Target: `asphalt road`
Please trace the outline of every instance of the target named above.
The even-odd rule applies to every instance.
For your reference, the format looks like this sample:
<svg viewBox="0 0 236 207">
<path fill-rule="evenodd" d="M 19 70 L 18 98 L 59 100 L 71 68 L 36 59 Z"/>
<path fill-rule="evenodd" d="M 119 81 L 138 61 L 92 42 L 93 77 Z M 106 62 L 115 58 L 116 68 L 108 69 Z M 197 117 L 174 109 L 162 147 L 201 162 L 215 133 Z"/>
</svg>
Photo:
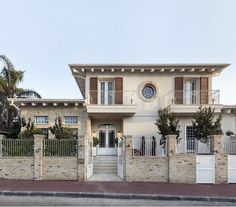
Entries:
<svg viewBox="0 0 236 207">
<path fill-rule="evenodd" d="M 146 200 L 114 199 L 92 198 L 75 198 L 53 197 L 45 197 L 37 196 L 33 197 L 25 196 L 0 196 L 0 206 L 225 206 L 230 205 L 235 207 L 236 203 L 216 202 L 207 202 L 185 201 L 172 201 Z"/>
</svg>

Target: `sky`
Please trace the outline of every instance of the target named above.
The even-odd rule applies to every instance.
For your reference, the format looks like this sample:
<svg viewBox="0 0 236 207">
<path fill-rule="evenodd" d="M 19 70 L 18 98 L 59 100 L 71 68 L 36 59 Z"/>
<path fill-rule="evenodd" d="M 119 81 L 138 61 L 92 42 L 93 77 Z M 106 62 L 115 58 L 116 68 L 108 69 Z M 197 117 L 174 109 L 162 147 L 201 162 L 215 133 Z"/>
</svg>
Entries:
<svg viewBox="0 0 236 207">
<path fill-rule="evenodd" d="M 81 95 L 67 64 L 129 63 L 133 64 L 144 63 L 153 64 L 170 63 L 228 63 L 232 64 L 219 76 L 213 79 L 213 89 L 220 89 L 221 103 L 226 104 L 236 104 L 236 0 L 104 0 L 0 0 L 0 54 L 5 54 L 12 62 L 16 69 L 25 70 L 24 82 L 20 86 L 26 88 L 33 89 L 40 93 L 43 98 L 81 98 Z"/>
</svg>

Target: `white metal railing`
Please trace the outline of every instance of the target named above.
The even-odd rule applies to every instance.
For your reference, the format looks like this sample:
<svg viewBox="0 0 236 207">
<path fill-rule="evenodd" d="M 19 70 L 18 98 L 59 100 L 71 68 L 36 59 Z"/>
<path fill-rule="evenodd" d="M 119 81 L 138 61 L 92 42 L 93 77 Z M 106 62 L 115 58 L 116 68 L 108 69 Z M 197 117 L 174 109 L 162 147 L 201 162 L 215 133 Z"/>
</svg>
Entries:
<svg viewBox="0 0 236 207">
<path fill-rule="evenodd" d="M 210 154 L 212 149 L 211 146 L 212 142 L 210 139 L 208 142 L 204 143 L 199 140 L 195 139 L 189 139 L 191 140 L 179 141 L 181 142 L 177 144 L 177 153 L 194 154 Z"/>
<path fill-rule="evenodd" d="M 88 100 L 87 98 L 88 103 L 87 104 L 106 105 L 122 104 L 123 105 L 135 105 L 135 91 L 133 90 L 90 90 L 88 94 Z"/>
<path fill-rule="evenodd" d="M 210 104 L 212 105 L 221 103 L 220 102 L 220 91 L 218 90 L 190 90 L 192 91 L 186 90 L 175 90 L 167 93 L 164 97 L 164 105 L 167 106 L 175 104 L 193 105 L 206 104 Z"/>
<path fill-rule="evenodd" d="M 132 148 L 132 155 L 135 156 L 139 157 L 142 156 L 165 156 L 165 151 L 159 144 L 159 143 L 155 137 L 149 138 L 141 137 L 143 138 L 135 138 L 133 139 Z"/>
<path fill-rule="evenodd" d="M 33 156 L 34 154 L 34 140 L 32 139 L 2 139 L 4 140 L 0 140 L 1 144 L 0 142 L 1 152 L 2 156 Z"/>
<path fill-rule="evenodd" d="M 236 138 L 232 137 L 226 137 L 224 138 L 223 138 L 221 143 L 223 152 L 225 153 L 232 154 L 236 154 Z"/>
</svg>

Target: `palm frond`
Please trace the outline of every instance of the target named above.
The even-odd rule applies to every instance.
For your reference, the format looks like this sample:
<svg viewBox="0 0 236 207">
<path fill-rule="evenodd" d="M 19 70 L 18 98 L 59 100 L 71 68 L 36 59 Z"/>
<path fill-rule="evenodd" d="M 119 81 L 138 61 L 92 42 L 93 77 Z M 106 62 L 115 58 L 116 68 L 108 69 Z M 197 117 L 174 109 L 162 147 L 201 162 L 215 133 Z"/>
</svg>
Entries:
<svg viewBox="0 0 236 207">
<path fill-rule="evenodd" d="M 30 89 L 24 89 L 21 88 L 17 89 L 16 93 L 16 97 L 19 98 L 41 98 L 41 95 L 35 91 Z"/>
</svg>

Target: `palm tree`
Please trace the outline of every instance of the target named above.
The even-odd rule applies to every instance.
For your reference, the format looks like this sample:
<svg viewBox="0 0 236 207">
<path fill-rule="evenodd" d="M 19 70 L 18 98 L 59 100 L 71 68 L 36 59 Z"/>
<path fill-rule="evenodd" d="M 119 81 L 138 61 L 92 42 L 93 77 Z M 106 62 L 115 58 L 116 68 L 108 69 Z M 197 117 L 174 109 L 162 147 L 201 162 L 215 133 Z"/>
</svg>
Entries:
<svg viewBox="0 0 236 207">
<path fill-rule="evenodd" d="M 0 60 L 4 61 L 4 66 L 1 71 L 0 78 L 0 128 L 6 128 L 8 132 L 11 128 L 13 124 L 13 119 L 19 116 L 18 112 L 13 108 L 9 105 L 8 98 L 41 98 L 41 97 L 36 91 L 27 89 L 19 88 L 18 87 L 19 83 L 23 81 L 24 73 L 24 71 L 18 70 L 16 70 L 10 60 L 4 55 L 0 55 Z"/>
</svg>

